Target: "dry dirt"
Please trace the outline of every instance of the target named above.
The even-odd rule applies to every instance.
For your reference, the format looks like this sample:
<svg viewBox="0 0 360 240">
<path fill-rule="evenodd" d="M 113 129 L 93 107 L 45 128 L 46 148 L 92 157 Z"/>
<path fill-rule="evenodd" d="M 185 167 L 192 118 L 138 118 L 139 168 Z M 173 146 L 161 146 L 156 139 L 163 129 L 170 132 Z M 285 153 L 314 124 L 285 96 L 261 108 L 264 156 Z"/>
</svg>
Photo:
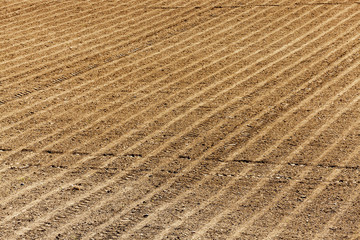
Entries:
<svg viewBox="0 0 360 240">
<path fill-rule="evenodd" d="M 252 1 L 170 0 L 77 0 L 0 0 L 0 239 L 360 239 L 360 3 L 352 0 L 256 0 Z"/>
</svg>

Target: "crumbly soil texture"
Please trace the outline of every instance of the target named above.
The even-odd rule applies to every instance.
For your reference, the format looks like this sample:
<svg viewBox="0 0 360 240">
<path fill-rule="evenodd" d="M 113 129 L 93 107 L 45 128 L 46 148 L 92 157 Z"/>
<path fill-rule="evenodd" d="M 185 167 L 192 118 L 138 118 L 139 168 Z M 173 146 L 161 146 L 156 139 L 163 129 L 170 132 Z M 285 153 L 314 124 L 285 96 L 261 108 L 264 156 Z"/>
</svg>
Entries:
<svg viewBox="0 0 360 240">
<path fill-rule="evenodd" d="M 352 0 L 173 0 L 48 0 L 0 0 L 0 239 L 301 239 L 360 239 L 360 3 Z"/>
</svg>

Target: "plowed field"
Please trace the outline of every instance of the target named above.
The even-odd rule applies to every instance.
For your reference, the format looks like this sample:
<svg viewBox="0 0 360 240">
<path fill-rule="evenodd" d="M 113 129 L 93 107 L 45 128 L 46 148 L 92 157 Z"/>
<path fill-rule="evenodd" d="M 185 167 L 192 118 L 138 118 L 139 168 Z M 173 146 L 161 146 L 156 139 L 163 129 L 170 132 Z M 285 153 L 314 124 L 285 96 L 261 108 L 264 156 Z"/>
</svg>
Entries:
<svg viewBox="0 0 360 240">
<path fill-rule="evenodd" d="M 360 2 L 348 0 L 245 0 L 173 0 L 100 0 L 0 0 L 0 239 L 360 239 Z"/>
</svg>

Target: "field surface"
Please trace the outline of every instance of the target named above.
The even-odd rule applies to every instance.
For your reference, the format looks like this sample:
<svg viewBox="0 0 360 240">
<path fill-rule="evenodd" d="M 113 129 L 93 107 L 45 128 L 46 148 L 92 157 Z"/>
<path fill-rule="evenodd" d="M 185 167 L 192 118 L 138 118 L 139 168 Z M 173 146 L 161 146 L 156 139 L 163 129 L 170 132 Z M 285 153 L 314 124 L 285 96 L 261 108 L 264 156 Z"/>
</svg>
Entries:
<svg viewBox="0 0 360 240">
<path fill-rule="evenodd" d="M 125 0 L 47 0 L 0 0 L 0 239 L 293 239 L 360 239 L 360 2 L 348 0 L 225 0 Z"/>
</svg>

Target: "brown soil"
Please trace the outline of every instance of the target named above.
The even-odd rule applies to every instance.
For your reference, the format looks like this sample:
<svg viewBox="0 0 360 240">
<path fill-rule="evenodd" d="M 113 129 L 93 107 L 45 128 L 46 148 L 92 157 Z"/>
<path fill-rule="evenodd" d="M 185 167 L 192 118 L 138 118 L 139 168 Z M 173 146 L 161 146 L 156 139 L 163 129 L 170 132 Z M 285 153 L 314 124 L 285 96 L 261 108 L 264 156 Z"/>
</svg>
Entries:
<svg viewBox="0 0 360 240">
<path fill-rule="evenodd" d="M 360 239 L 360 94 L 360 3 L 352 0 L 268 0 L 239 1 L 235 0 L 174 0 L 80 1 L 0 0 L 0 239 Z"/>
</svg>

